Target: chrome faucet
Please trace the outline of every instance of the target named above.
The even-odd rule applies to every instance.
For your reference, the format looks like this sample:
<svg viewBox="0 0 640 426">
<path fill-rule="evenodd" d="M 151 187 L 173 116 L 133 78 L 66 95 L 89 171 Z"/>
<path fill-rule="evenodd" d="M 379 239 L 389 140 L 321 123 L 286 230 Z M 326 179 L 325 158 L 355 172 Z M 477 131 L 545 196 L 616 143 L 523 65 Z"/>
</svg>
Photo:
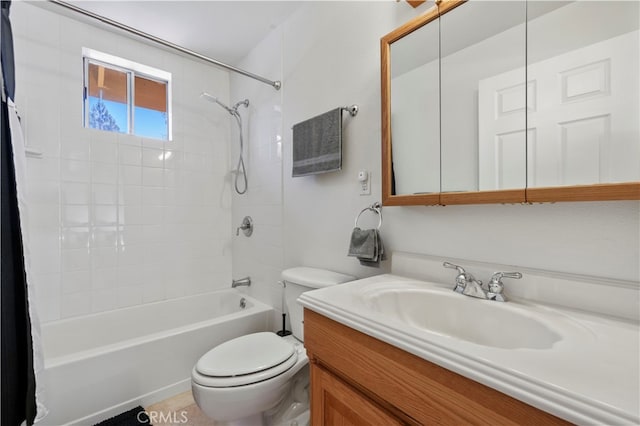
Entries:
<svg viewBox="0 0 640 426">
<path fill-rule="evenodd" d="M 503 293 L 504 285 L 501 280 L 503 278 L 513 278 L 518 279 L 522 278 L 521 272 L 495 272 L 492 277 L 488 285 L 488 290 L 484 290 L 482 281 L 476 279 L 471 273 L 467 272 L 460 266 L 447 262 L 443 262 L 444 267 L 457 270 L 458 274 L 455 279 L 456 283 L 454 291 L 465 295 L 478 298 L 498 301 L 503 302 L 507 300 Z"/>
<path fill-rule="evenodd" d="M 234 288 L 240 286 L 249 286 L 251 285 L 251 281 L 250 277 L 244 277 L 246 278 L 237 279 L 239 280 L 232 279 L 232 283 L 231 287 Z"/>
<path fill-rule="evenodd" d="M 522 274 L 519 272 L 495 272 L 492 276 L 490 281 L 488 285 L 488 290 L 486 294 L 488 299 L 503 302 L 507 301 L 507 300 L 503 293 L 504 285 L 501 280 L 503 278 L 509 278 L 518 279 L 522 278 Z"/>
<path fill-rule="evenodd" d="M 486 293 L 482 287 L 482 281 L 476 280 L 472 274 L 467 272 L 460 266 L 452 264 L 444 261 L 443 266 L 452 269 L 457 269 L 458 273 L 455 280 L 456 284 L 453 291 L 463 294 L 474 297 L 486 299 L 487 298 Z"/>
</svg>

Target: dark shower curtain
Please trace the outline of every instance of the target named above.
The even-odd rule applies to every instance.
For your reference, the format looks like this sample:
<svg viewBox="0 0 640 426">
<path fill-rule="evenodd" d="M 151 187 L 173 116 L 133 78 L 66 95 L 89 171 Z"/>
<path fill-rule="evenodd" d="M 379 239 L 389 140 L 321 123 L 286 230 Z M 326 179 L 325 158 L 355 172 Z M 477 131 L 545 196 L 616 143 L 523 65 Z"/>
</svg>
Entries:
<svg viewBox="0 0 640 426">
<path fill-rule="evenodd" d="M 1 0 L 1 7 L 1 55 L 3 84 L 1 120 L 2 131 L 0 173 L 1 195 L 0 203 L 1 217 L 0 239 L 1 239 L 0 265 L 1 285 L 0 301 L 1 333 L 1 414 L 0 425 L 17 426 L 26 420 L 28 425 L 32 425 L 36 414 L 35 381 L 31 328 L 31 322 L 29 314 L 27 285 L 19 211 L 8 108 L 8 100 L 13 100 L 15 88 L 12 34 L 9 17 L 10 1 Z"/>
</svg>

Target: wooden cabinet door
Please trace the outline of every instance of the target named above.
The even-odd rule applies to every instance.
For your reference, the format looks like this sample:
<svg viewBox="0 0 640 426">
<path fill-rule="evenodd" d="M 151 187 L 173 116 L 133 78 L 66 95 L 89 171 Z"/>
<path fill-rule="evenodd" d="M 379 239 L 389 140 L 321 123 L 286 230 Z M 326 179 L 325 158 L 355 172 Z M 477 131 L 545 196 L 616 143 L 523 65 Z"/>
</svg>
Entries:
<svg viewBox="0 0 640 426">
<path fill-rule="evenodd" d="M 394 417 L 359 392 L 316 364 L 311 363 L 311 414 L 312 426 L 360 426 L 371 425 L 390 426 L 403 424 L 400 420 Z"/>
</svg>

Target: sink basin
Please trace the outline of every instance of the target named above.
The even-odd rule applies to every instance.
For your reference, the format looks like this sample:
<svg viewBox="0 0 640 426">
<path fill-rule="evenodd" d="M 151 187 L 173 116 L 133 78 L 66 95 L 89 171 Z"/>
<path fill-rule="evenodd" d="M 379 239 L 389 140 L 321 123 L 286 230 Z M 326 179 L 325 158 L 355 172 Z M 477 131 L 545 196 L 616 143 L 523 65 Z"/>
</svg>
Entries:
<svg viewBox="0 0 640 426">
<path fill-rule="evenodd" d="M 395 283 L 366 291 L 361 294 L 363 303 L 373 311 L 404 323 L 408 326 L 426 330 L 430 332 L 486 346 L 508 349 L 549 349 L 557 342 L 563 337 L 555 330 L 552 321 L 544 318 L 545 313 L 535 312 L 515 302 L 496 302 L 466 296 L 447 289 L 435 288 L 422 288 L 401 283 Z"/>
</svg>

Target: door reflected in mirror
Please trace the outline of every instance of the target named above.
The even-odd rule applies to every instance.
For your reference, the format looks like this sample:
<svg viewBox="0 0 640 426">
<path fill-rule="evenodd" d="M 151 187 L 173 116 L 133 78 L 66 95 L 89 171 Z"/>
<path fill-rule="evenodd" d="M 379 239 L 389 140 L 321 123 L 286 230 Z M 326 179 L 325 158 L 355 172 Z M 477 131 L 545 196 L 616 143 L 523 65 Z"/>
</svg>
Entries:
<svg viewBox="0 0 640 426">
<path fill-rule="evenodd" d="M 529 2 L 528 43 L 528 78 L 531 89 L 528 116 L 528 188 L 640 181 L 640 118 L 639 101 L 640 3 L 636 1 L 578 1 L 558 3 L 561 7 L 545 10 L 545 2 Z"/>
</svg>

